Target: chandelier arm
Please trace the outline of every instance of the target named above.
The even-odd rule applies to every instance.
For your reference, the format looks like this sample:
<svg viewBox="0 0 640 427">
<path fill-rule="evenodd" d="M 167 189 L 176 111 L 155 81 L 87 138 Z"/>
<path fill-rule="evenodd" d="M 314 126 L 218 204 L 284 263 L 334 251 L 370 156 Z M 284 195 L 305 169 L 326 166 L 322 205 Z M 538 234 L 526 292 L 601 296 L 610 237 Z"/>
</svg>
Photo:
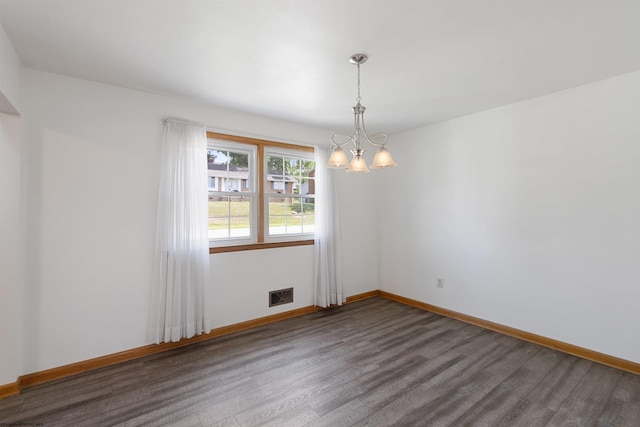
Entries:
<svg viewBox="0 0 640 427">
<path fill-rule="evenodd" d="M 377 134 L 373 134 L 370 138 L 367 134 L 367 140 L 373 145 L 377 147 L 381 147 L 385 146 L 388 141 L 388 134 L 384 133 L 375 133 Z M 377 143 L 373 140 L 379 137 L 383 137 L 385 142 Z"/>
<path fill-rule="evenodd" d="M 361 114 L 362 132 L 366 140 L 367 141 L 371 144 L 377 147 L 383 147 L 388 141 L 388 134 L 384 133 L 378 133 L 374 134 L 370 137 L 366 131 L 366 127 L 364 121 L 364 114 Z M 377 143 L 372 140 L 377 138 L 378 137 L 383 137 L 385 142 Z"/>
<path fill-rule="evenodd" d="M 353 135 L 351 136 L 341 133 L 336 133 L 332 135 L 331 140 L 331 141 L 335 146 L 342 147 L 350 142 L 354 143 L 355 146 L 356 144 Z M 346 139 L 343 143 L 336 142 L 335 137 L 339 136 L 346 137 Z"/>
</svg>

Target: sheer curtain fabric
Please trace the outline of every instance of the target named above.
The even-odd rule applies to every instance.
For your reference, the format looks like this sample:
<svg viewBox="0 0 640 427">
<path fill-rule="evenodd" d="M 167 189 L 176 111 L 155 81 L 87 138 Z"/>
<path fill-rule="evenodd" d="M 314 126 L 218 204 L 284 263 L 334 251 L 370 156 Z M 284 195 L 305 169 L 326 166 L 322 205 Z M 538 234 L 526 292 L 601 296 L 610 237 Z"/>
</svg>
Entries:
<svg viewBox="0 0 640 427">
<path fill-rule="evenodd" d="M 336 198 L 333 171 L 325 167 L 329 155 L 330 148 L 322 146 L 315 146 L 316 176 L 315 224 L 314 265 L 314 282 L 315 286 L 314 299 L 314 305 L 321 307 L 327 307 L 331 305 L 341 305 L 345 301 L 343 293 L 341 251 L 341 237 L 338 206 Z"/>
<path fill-rule="evenodd" d="M 212 293 L 209 276 L 208 209 L 207 167 L 206 151 L 207 147 L 206 131 L 203 125 L 177 119 L 164 120 L 156 232 L 156 239 L 149 328 L 149 340 L 154 343 L 174 341 L 211 331 Z"/>
</svg>

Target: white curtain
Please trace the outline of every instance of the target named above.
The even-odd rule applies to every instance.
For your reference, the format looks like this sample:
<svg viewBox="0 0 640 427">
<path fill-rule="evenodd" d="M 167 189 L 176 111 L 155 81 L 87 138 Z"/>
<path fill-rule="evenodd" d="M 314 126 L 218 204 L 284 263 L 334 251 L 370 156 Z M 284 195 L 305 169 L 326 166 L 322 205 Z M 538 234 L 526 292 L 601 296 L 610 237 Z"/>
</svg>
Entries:
<svg viewBox="0 0 640 427">
<path fill-rule="evenodd" d="M 330 153 L 329 147 L 315 146 L 316 175 L 315 224 L 314 267 L 314 281 L 315 285 L 314 304 L 320 307 L 327 307 L 331 305 L 341 305 L 345 301 L 342 282 L 341 237 L 338 206 L 336 199 L 333 170 L 325 167 Z"/>
<path fill-rule="evenodd" d="M 206 151 L 207 147 L 206 131 L 203 125 L 177 119 L 166 119 L 164 123 L 156 232 L 156 240 L 148 340 L 155 343 L 174 341 L 211 331 L 212 293 L 209 278 L 208 212 L 207 165 Z"/>
</svg>

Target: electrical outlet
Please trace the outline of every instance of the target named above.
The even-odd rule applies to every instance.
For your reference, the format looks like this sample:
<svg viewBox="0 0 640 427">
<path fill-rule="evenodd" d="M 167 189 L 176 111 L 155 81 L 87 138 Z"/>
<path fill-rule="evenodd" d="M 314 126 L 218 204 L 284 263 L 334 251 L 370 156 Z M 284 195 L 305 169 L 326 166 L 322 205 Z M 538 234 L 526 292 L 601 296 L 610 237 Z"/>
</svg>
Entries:
<svg viewBox="0 0 640 427">
<path fill-rule="evenodd" d="M 437 287 L 439 288 L 443 288 L 444 286 L 444 279 L 439 277 L 438 279 L 437 277 Z"/>
</svg>

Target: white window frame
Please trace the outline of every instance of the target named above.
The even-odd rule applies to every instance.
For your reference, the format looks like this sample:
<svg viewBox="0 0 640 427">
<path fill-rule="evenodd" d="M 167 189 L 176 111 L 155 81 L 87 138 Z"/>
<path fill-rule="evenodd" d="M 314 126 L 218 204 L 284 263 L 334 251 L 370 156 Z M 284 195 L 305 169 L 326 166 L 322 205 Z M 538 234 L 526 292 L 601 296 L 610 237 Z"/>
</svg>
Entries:
<svg viewBox="0 0 640 427">
<path fill-rule="evenodd" d="M 257 147 L 249 144 L 238 143 L 212 138 L 208 138 L 207 148 L 222 151 L 226 150 L 234 152 L 248 155 L 249 183 L 249 192 L 243 192 L 241 183 L 240 186 L 240 191 L 221 191 L 227 178 L 221 180 L 220 189 L 216 191 L 209 191 L 209 194 L 214 193 L 220 196 L 226 196 L 237 197 L 241 195 L 250 198 L 250 236 L 244 237 L 209 238 L 209 248 L 254 244 L 258 241 L 258 202 L 257 167 Z"/>
<path fill-rule="evenodd" d="M 308 152 L 294 149 L 290 149 L 279 147 L 272 147 L 268 146 L 264 148 L 263 165 L 263 189 L 264 209 L 262 217 L 264 224 L 264 242 L 286 242 L 311 239 L 314 239 L 314 232 L 269 235 L 269 196 L 291 196 L 294 198 L 315 198 L 315 195 L 298 195 L 287 193 L 272 193 L 268 192 L 268 159 L 271 155 L 305 160 L 315 162 L 315 157 L 313 152 Z"/>
</svg>

